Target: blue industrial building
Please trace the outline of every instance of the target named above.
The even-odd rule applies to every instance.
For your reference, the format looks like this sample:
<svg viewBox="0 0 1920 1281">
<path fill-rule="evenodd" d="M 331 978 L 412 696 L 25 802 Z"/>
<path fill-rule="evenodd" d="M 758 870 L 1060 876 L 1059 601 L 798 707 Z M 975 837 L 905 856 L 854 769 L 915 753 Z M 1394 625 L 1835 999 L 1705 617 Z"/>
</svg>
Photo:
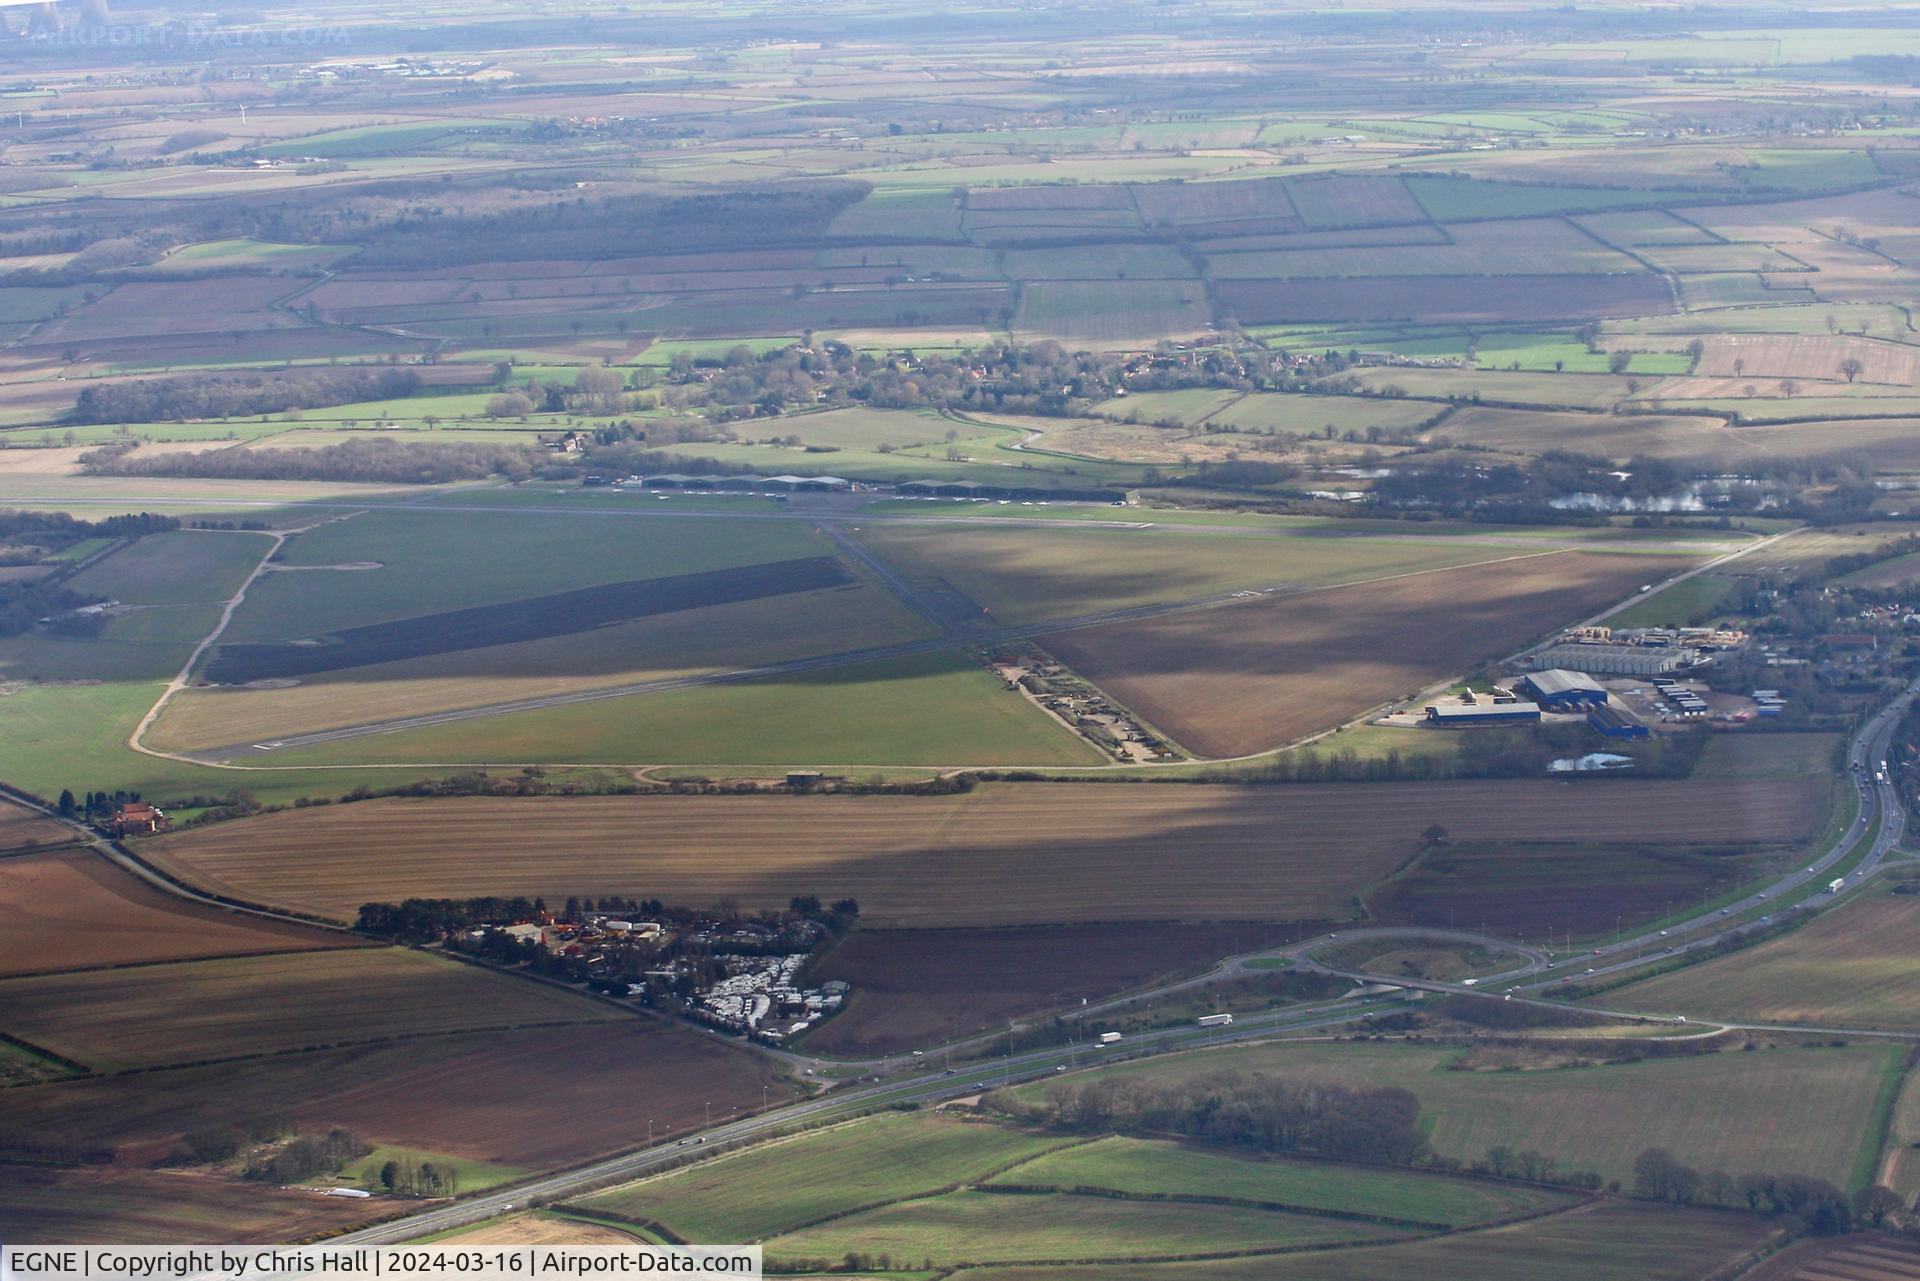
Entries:
<svg viewBox="0 0 1920 1281">
<path fill-rule="evenodd" d="M 1561 669 L 1549 669 L 1528 674 L 1520 679 L 1518 686 L 1542 707 L 1554 711 L 1570 711 L 1593 707 L 1604 707 L 1608 702 L 1607 690 L 1586 673 Z"/>
<path fill-rule="evenodd" d="M 1588 725 L 1605 737 L 1616 739 L 1646 739 L 1650 733 L 1649 728 L 1629 711 L 1617 706 L 1604 703 L 1589 708 L 1587 719 Z"/>
</svg>

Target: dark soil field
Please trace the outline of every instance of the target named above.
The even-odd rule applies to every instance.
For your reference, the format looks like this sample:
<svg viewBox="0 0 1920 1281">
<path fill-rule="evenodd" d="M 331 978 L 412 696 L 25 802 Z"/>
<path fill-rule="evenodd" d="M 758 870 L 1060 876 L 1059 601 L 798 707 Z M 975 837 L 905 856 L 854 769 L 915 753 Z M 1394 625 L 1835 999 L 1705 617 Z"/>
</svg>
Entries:
<svg viewBox="0 0 1920 1281">
<path fill-rule="evenodd" d="M 1459 841 L 1539 841 L 1591 820 L 1591 806 L 1603 805 L 1615 837 L 1623 841 L 1789 840 L 1809 834 L 1825 813 L 1829 781 L 1467 781 L 1422 784 L 1237 786 L 993 784 L 955 796 L 685 796 L 399 799 L 292 810 L 143 842 L 143 852 L 176 874 L 235 895 L 350 919 L 363 902 L 420 896 L 620 894 L 697 906 L 731 898 L 746 907 L 783 907 L 793 895 L 854 896 L 870 925 L 915 928 L 1131 921 L 1318 920 L 1351 918 L 1357 894 L 1413 857 L 1429 824 L 1440 823 Z"/>
<path fill-rule="evenodd" d="M 1766 861 L 1749 847 L 1622 846 L 1598 844 L 1521 843 L 1493 845 L 1444 845 L 1426 852 L 1413 867 L 1368 894 L 1368 907 L 1382 923 L 1485 929 L 1497 935 L 1541 938 L 1549 931 L 1587 936 L 1613 932 L 1622 919 L 1630 926 L 1716 896 L 1757 875 Z"/>
<path fill-rule="evenodd" d="M 518 601 L 450 611 L 343 630 L 321 644 L 231 646 L 220 648 L 204 674 L 211 683 L 235 685 L 266 679 L 283 679 L 437 654 L 451 653 L 573 634 L 656 615 L 843 585 L 852 580 L 834 557 L 815 557 L 604 585 Z"/>
<path fill-rule="evenodd" d="M 1796 1244 L 1744 1275 L 1748 1281 L 1920 1281 L 1920 1246 L 1896 1236 L 1864 1233 L 1837 1238 L 1815 1239 Z"/>
<path fill-rule="evenodd" d="M 367 948 L 322 953 L 230 958 L 13 979 L 0 983 L 0 1026 L 26 1042 L 100 1071 L 152 1067 L 461 1031 L 600 1023 L 628 1017 L 608 1004 L 544 984 L 526 982 L 412 950 Z"/>
<path fill-rule="evenodd" d="M 37 847 L 48 847 L 66 844 L 75 839 L 75 832 L 62 824 L 43 817 L 29 809 L 0 800 L 0 852 Z"/>
<path fill-rule="evenodd" d="M 1687 564 L 1678 558 L 1573 553 L 1534 556 L 1193 611 L 1048 636 L 1044 643 L 1054 655 L 1197 755 L 1219 758 L 1255 754 L 1334 726 L 1451 675 L 1513 652 L 1556 626 L 1574 622 Z"/>
<path fill-rule="evenodd" d="M 1626 317 L 1671 314 L 1677 307 L 1663 276 L 1622 274 L 1609 276 L 1391 277 L 1291 280 L 1227 280 L 1214 283 L 1215 297 L 1242 325 L 1321 320 L 1392 320 L 1418 317 L 1424 322 L 1477 322 Z"/>
<path fill-rule="evenodd" d="M 10 1089 L 0 1096 L 0 1133 L 21 1144 L 72 1144 L 129 1169 L 150 1168 L 190 1128 L 290 1114 L 303 1131 L 342 1125 L 369 1140 L 522 1168 L 571 1164 L 645 1142 L 651 1119 L 655 1137 L 702 1126 L 709 1101 L 714 1121 L 761 1103 L 763 1084 L 770 1084 L 773 1104 L 792 1100 L 795 1092 L 774 1077 L 771 1063 L 702 1035 L 650 1020 L 580 1028 L 431 1038 L 358 1049 L 333 1050 L 195 1068 L 125 1074 Z"/>
<path fill-rule="evenodd" d="M 350 936 L 241 916 L 173 900 L 88 852 L 17 857 L 0 861 L 0 951 L 0 977 L 73 969 L 212 957 L 358 946 L 362 941 Z"/>
<path fill-rule="evenodd" d="M 1009 1018 L 1039 1010 L 1051 1011 L 1172 976 L 1204 970 L 1223 957 L 1289 941 L 1298 931 L 1252 924 L 1161 926 L 1096 925 L 1064 927 L 855 932 L 817 967 L 820 979 L 845 979 L 856 991 L 850 1006 L 806 1037 L 805 1050 L 829 1054 L 891 1053 L 994 1028 L 1004 1028 Z"/>
<path fill-rule="evenodd" d="M 290 1242 L 351 1226 L 386 1210 L 379 1203 L 327 1197 L 314 1192 L 181 1172 L 88 1168 L 74 1169 L 10 1166 L 0 1184 L 0 1236 L 11 1243 L 100 1244 Z"/>
</svg>

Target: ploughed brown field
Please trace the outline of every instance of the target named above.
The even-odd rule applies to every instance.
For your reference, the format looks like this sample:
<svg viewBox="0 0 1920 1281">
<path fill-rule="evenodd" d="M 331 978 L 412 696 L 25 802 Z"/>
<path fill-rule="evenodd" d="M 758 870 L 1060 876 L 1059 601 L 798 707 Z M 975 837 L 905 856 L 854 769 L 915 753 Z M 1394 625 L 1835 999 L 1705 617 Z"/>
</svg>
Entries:
<svg viewBox="0 0 1920 1281">
<path fill-rule="evenodd" d="M 388 1210 L 382 1203 L 325 1197 L 310 1191 L 194 1174 L 110 1168 L 59 1169 L 16 1164 L 0 1182 L 0 1237 L 11 1243 L 104 1244 L 266 1242 L 289 1242 L 347 1228 Z"/>
<path fill-rule="evenodd" d="M 0 1131 L 12 1144 L 74 1147 L 125 1170 L 152 1167 L 191 1128 L 290 1114 L 304 1133 L 342 1125 L 369 1140 L 521 1168 L 568 1165 L 646 1142 L 649 1119 L 656 1137 L 702 1127 L 709 1101 L 714 1121 L 761 1104 L 763 1083 L 774 1105 L 794 1099 L 794 1089 L 774 1076 L 774 1064 L 712 1037 L 651 1020 L 585 1027 L 438 1037 L 181 1069 L 132 1073 L 9 1089 L 0 1098 Z"/>
<path fill-rule="evenodd" d="M 1745 1275 L 1752 1281 L 1920 1281 L 1920 1246 L 1894 1236 L 1862 1233 L 1838 1238 L 1814 1239 L 1792 1246 Z"/>
<path fill-rule="evenodd" d="M 816 969 L 820 980 L 843 979 L 855 988 L 850 1005 L 805 1038 L 807 1051 L 846 1055 L 895 1052 L 990 1029 L 1004 1030 L 1011 1016 L 1069 1007 L 1081 999 L 1147 985 L 1152 980 L 1205 970 L 1224 957 L 1290 941 L 1299 931 L 1250 923 L 1204 925 L 1098 925 L 990 929 L 866 930 L 851 934 Z"/>
<path fill-rule="evenodd" d="M 1220 279 L 1213 284 L 1216 297 L 1243 324 L 1320 320 L 1385 320 L 1421 318 L 1424 322 L 1570 319 L 1662 315 L 1676 311 L 1672 291 L 1663 277 L 1647 274 L 1601 276 L 1377 276 L 1315 279 Z"/>
<path fill-rule="evenodd" d="M 0 1026 L 24 1041 L 99 1070 L 152 1067 L 482 1028 L 500 1029 L 605 1022 L 624 1017 L 616 1008 L 555 987 L 518 981 L 412 950 L 370 949 L 221 959 L 13 979 L 0 984 Z"/>
<path fill-rule="evenodd" d="M 1604 808 L 1613 838 L 1624 841 L 1788 840 L 1807 835 L 1824 814 L 1830 779 L 1643 781 L 1614 778 L 1570 783 L 1524 780 L 1364 785 L 991 784 L 954 796 L 649 796 L 393 799 L 293 810 L 150 839 L 141 852 L 177 875 L 232 896 L 350 919 L 362 903 L 415 897 L 626 895 L 696 906 L 732 899 L 749 908 L 783 907 L 793 895 L 854 896 L 873 925 L 928 927 L 1115 921 L 1301 920 L 1349 918 L 1358 892 L 1404 862 L 1436 822 L 1460 842 L 1537 839 L 1591 823 L 1595 808 Z"/>
<path fill-rule="evenodd" d="M 1054 655 L 1190 750 L 1214 758 L 1255 754 L 1326 729 L 1480 663 L 1504 657 L 1559 625 L 1572 623 L 1686 566 L 1683 558 L 1562 552 L 1426 573 L 1291 596 L 1271 597 L 1049 636 L 1043 642 Z"/>
<path fill-rule="evenodd" d="M 68 843 L 75 839 L 73 831 L 62 824 L 46 818 L 24 807 L 0 799 L 0 852 L 36 846 L 55 846 Z"/>
<path fill-rule="evenodd" d="M 0 950 L 0 977 L 81 968 L 362 945 L 362 939 L 253 918 L 172 899 L 87 851 L 34 855 L 0 860 Z"/>
</svg>

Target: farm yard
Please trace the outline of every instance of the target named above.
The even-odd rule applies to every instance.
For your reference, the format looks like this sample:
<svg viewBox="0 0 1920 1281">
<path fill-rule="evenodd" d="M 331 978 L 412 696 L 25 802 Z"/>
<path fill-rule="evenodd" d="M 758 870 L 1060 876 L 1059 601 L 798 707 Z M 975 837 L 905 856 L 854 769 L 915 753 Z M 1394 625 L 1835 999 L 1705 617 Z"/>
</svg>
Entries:
<svg viewBox="0 0 1920 1281">
<path fill-rule="evenodd" d="M 1352 895 L 1408 859 L 1426 827 L 1439 822 L 1457 841 L 1538 839 L 1563 821 L 1570 798 L 1561 783 L 1498 780 L 1370 786 L 1364 813 L 1355 816 L 1356 790 L 1339 784 L 1278 787 L 998 784 L 953 797 L 716 797 L 682 796 L 375 801 L 286 812 L 142 841 L 142 855 L 192 883 L 238 897 L 349 920 L 362 902 L 480 895 L 653 894 L 670 901 L 776 906 L 797 894 L 852 895 L 870 925 L 917 928 L 1110 921 L 1345 919 Z M 1622 839 L 1708 842 L 1736 827 L 1753 840 L 1790 840 L 1815 830 L 1828 800 L 1823 781 L 1673 783 L 1612 780 L 1604 784 Z M 1249 847 L 1267 874 L 1247 880 Z M 521 831 L 545 832 L 539 850 L 528 850 Z M 1684 813 L 1665 803 L 1685 796 Z"/>
</svg>

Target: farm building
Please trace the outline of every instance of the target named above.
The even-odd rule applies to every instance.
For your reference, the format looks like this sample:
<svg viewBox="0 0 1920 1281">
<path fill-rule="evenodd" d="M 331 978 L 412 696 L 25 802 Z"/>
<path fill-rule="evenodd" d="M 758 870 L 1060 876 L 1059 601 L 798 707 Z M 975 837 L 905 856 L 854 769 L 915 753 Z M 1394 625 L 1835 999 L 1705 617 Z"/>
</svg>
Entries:
<svg viewBox="0 0 1920 1281">
<path fill-rule="evenodd" d="M 1522 678 L 1517 684 L 1541 706 L 1549 710 L 1567 710 L 1606 704 L 1609 699 L 1606 690 L 1585 672 L 1554 668 L 1538 671 Z"/>
<path fill-rule="evenodd" d="M 164 812 L 155 807 L 139 802 L 131 802 L 123 805 L 110 816 L 107 823 L 108 830 L 115 836 L 144 835 L 163 831 L 171 826 L 171 820 Z"/>
<path fill-rule="evenodd" d="M 1610 675 L 1647 676 L 1663 674 L 1688 664 L 1696 657 L 1693 651 L 1675 648 L 1649 648 L 1634 646 L 1578 644 L 1552 646 L 1534 655 L 1531 662 L 1539 670 L 1563 669 Z"/>
<path fill-rule="evenodd" d="M 1535 722 L 1540 720 L 1540 705 L 1529 702 L 1495 702 L 1482 701 L 1473 703 L 1460 702 L 1432 705 L 1425 708 L 1426 719 L 1429 724 L 1444 728 L 1466 728 L 1487 725 Z"/>
</svg>

